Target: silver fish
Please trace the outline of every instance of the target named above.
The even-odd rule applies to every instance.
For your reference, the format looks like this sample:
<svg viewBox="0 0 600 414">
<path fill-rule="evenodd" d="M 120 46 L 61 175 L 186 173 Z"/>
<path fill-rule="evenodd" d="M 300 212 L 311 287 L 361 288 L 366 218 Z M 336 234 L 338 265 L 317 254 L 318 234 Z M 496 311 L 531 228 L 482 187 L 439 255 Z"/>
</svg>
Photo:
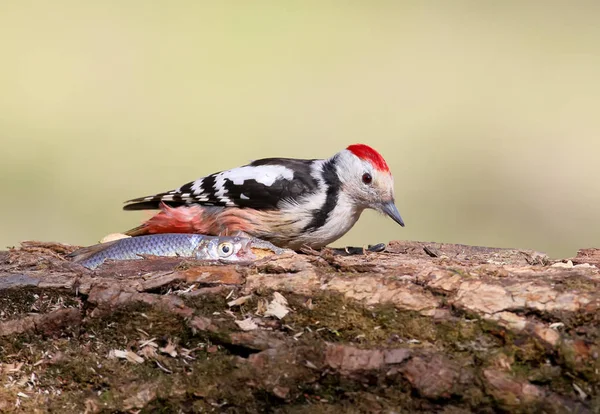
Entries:
<svg viewBox="0 0 600 414">
<path fill-rule="evenodd" d="M 68 255 L 73 261 L 89 269 L 95 269 L 107 260 L 129 260 L 142 259 L 144 255 L 171 257 L 187 257 L 202 260 L 216 260 L 226 262 L 236 262 L 257 260 L 258 256 L 253 252 L 252 248 L 269 251 L 273 254 L 281 254 L 284 250 L 260 239 L 224 236 L 209 236 L 197 234 L 188 234 L 174 233 L 172 234 L 158 234 L 126 238 L 82 248 Z"/>
</svg>

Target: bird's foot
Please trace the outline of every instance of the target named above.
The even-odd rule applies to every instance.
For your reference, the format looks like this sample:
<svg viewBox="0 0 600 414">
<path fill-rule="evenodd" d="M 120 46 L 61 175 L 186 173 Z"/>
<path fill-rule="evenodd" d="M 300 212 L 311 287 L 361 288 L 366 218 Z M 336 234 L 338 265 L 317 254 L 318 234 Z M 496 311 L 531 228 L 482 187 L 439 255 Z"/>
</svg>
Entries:
<svg viewBox="0 0 600 414">
<path fill-rule="evenodd" d="M 363 255 L 369 252 L 374 252 L 376 253 L 385 251 L 386 246 L 385 242 L 373 245 L 369 245 L 365 248 L 366 247 L 355 247 L 349 246 L 342 248 L 336 248 L 332 249 L 335 256 L 336 255 L 346 256 L 359 255 Z"/>
</svg>

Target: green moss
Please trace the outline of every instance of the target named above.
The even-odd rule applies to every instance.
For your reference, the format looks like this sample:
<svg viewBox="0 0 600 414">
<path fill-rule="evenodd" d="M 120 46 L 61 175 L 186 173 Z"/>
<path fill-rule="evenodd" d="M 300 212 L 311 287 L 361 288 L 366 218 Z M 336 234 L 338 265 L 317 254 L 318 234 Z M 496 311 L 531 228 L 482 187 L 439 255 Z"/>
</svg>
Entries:
<svg viewBox="0 0 600 414">
<path fill-rule="evenodd" d="M 80 304 L 79 300 L 63 290 L 41 289 L 33 287 L 27 287 L 23 288 L 9 289 L 2 290 L 2 295 L 0 295 L 0 309 L 4 314 L 3 319 L 10 319 L 24 314 L 35 313 L 46 313 L 57 309 L 69 307 L 78 307 Z"/>
<path fill-rule="evenodd" d="M 570 272 L 569 274 L 564 276 L 560 278 L 556 278 L 553 285 L 553 288 L 560 292 L 597 292 L 600 288 L 600 283 L 596 280 L 591 279 L 583 275 L 578 274 L 574 272 Z"/>
<path fill-rule="evenodd" d="M 228 299 L 226 298 L 229 291 L 221 293 L 193 296 L 184 296 L 183 300 L 186 305 L 196 310 L 198 315 L 204 315 L 202 316 L 212 317 L 215 312 L 222 312 L 228 309 L 227 303 Z"/>
<path fill-rule="evenodd" d="M 108 314 L 98 318 L 89 318 L 86 328 L 86 335 L 95 337 L 101 334 L 101 342 L 108 347 L 122 347 L 133 341 L 143 339 L 156 338 L 160 341 L 175 337 L 187 342 L 191 336 L 183 318 L 143 303 L 133 303 L 117 309 Z"/>
<path fill-rule="evenodd" d="M 400 346 L 405 343 L 414 346 L 427 344 L 437 346 L 451 352 L 465 352 L 479 349 L 483 351 L 489 347 L 498 345 L 499 341 L 486 331 L 490 328 L 490 323 L 479 320 L 466 321 L 462 318 L 434 320 L 430 317 L 422 316 L 417 312 L 400 310 L 392 305 L 380 305 L 367 308 L 354 301 L 345 299 L 342 295 L 326 293 L 312 297 L 312 309 L 308 309 L 305 297 L 290 295 L 286 296 L 293 310 L 285 319 L 286 324 L 292 328 L 294 333 L 304 332 L 300 339 L 308 343 L 317 339 L 335 342 L 351 343 L 356 346 Z"/>
<path fill-rule="evenodd" d="M 87 317 L 78 333 L 52 341 L 52 354 L 62 354 L 61 358 L 36 370 L 40 389 L 61 389 L 62 395 L 53 397 L 48 407 L 56 411 L 85 412 L 85 400 L 92 400 L 105 411 L 122 411 L 124 401 L 145 384 L 151 384 L 157 388 L 157 395 L 142 412 L 203 411 L 236 412 L 241 408 L 245 412 L 328 412 L 405 410 L 411 412 L 430 412 L 439 409 L 438 402 L 418 397 L 401 374 L 365 373 L 355 377 L 344 377 L 330 371 L 314 378 L 302 365 L 290 366 L 288 362 L 273 362 L 273 371 L 282 370 L 282 384 L 291 383 L 288 401 L 276 396 L 267 385 L 248 385 L 248 378 L 255 378 L 253 368 L 225 347 L 206 349 L 210 342 L 228 344 L 228 334 L 237 328 L 225 311 L 229 310 L 224 293 L 183 299 L 199 315 L 210 317 L 219 328 L 218 333 L 201 332 L 194 334 L 183 318 L 143 303 L 133 303 L 98 317 Z M 512 374 L 517 378 L 540 384 L 562 395 L 571 395 L 573 381 L 591 384 L 598 383 L 597 364 L 583 359 L 567 344 L 555 351 L 533 337 L 515 334 L 491 322 L 480 320 L 452 310 L 455 317 L 436 319 L 386 305 L 367 307 L 336 294 L 324 293 L 312 297 L 310 307 L 305 296 L 285 293 L 292 311 L 281 321 L 271 325 L 290 337 L 302 333 L 294 343 L 319 353 L 324 341 L 346 343 L 361 347 L 409 347 L 440 351 L 449 359 L 466 363 L 476 374 L 501 357 L 511 361 Z M 195 349 L 193 359 L 175 358 L 159 355 L 159 363 L 171 373 L 165 373 L 151 358 L 140 364 L 106 357 L 112 349 L 138 351 L 139 341 L 152 338 L 162 347 L 170 340 L 187 349 Z M 5 361 L 26 361 L 29 366 L 45 357 L 43 353 L 48 349 L 48 340 L 34 333 L 0 338 L 0 356 L 17 355 Z M 443 401 L 444 406 L 465 409 L 476 407 L 494 407 L 494 399 L 479 387 L 471 387 L 466 394 Z M 259 301 L 272 300 L 272 292 L 265 289 L 241 306 L 232 308 L 238 319 L 255 312 Z M 574 325 L 566 330 L 574 337 L 585 339 L 591 353 L 597 349 L 597 331 L 578 332 Z M 31 303 L 24 294 L 20 309 L 26 309 Z M 587 328 L 595 321 L 589 317 L 583 323 Z"/>
<path fill-rule="evenodd" d="M 5 337 L 0 337 L 0 362 L 8 363 L 13 358 L 21 355 L 22 351 L 26 350 L 28 348 L 31 341 L 30 335 L 25 334 L 23 335 L 16 335 Z"/>
</svg>

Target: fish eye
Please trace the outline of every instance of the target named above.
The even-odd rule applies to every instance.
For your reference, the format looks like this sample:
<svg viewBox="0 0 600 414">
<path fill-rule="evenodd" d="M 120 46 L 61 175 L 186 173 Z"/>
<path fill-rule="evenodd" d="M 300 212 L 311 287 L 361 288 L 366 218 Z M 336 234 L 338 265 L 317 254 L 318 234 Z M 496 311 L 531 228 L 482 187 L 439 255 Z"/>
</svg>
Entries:
<svg viewBox="0 0 600 414">
<path fill-rule="evenodd" d="M 219 256 L 224 257 L 228 257 L 232 255 L 234 251 L 234 247 L 232 243 L 228 242 L 223 242 L 218 245 L 218 252 Z"/>
<path fill-rule="evenodd" d="M 362 180 L 364 184 L 371 184 L 372 180 L 372 178 L 371 174 L 367 173 L 364 173 L 362 176 Z"/>
</svg>

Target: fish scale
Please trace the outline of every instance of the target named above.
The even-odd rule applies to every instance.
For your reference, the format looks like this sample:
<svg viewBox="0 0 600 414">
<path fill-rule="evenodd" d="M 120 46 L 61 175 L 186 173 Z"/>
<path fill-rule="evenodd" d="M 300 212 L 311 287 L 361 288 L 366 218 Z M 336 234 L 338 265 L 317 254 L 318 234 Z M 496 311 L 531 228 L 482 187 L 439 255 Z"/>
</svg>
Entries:
<svg viewBox="0 0 600 414">
<path fill-rule="evenodd" d="M 173 234 L 171 235 L 157 235 L 154 237 L 137 237 L 124 239 L 120 242 L 113 245 L 104 250 L 97 255 L 98 259 L 102 261 L 108 258 L 116 260 L 129 260 L 139 258 L 139 255 L 174 256 L 191 256 L 193 252 L 197 247 L 202 238 L 196 235 Z"/>
</svg>

